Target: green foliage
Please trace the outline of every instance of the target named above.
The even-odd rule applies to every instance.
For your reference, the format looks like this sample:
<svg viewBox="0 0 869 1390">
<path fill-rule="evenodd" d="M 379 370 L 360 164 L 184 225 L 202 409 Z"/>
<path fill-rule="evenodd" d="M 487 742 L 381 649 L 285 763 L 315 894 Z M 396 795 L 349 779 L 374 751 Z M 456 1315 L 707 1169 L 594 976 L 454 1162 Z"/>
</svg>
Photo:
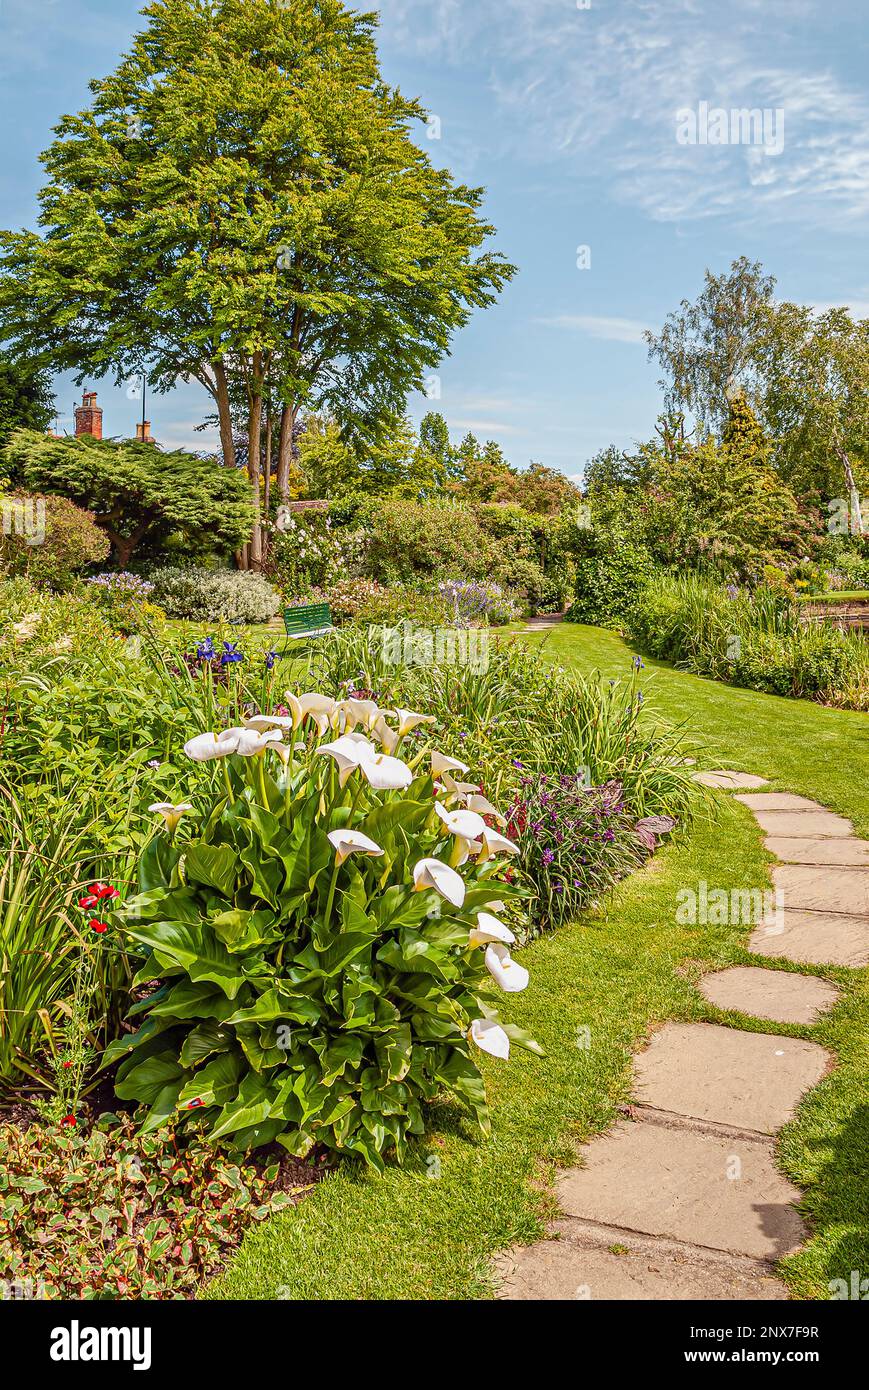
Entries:
<svg viewBox="0 0 869 1390">
<path fill-rule="evenodd" d="M 428 582 L 457 575 L 470 578 L 490 577 L 496 562 L 497 548 L 492 539 L 484 533 L 472 511 L 456 504 L 421 504 L 389 498 L 382 502 L 371 517 L 371 535 L 367 563 L 373 578 L 386 585 L 402 584 L 410 586 L 422 577 Z"/>
<path fill-rule="evenodd" d="M 128 1116 L 106 1116 L 86 1135 L 69 1129 L 51 1130 L 35 1126 L 23 1131 L 10 1124 L 0 1125 L 0 1262 L 11 1297 L 77 1300 L 189 1298 L 216 1271 L 247 1228 L 293 1202 L 293 1193 L 276 1191 L 277 1164 L 265 1170 L 232 1164 L 202 1138 L 195 1138 L 181 1151 L 170 1131 L 139 1136 Z"/>
<path fill-rule="evenodd" d="M 724 588 L 694 576 L 661 577 L 643 593 L 628 622 L 632 637 L 651 655 L 673 661 L 683 669 L 756 690 L 800 698 L 816 698 L 826 703 L 840 703 L 844 689 L 850 690 L 858 708 L 869 690 L 869 653 L 862 638 L 821 623 L 801 622 L 796 608 L 786 597 L 766 588 L 753 593 Z"/>
<path fill-rule="evenodd" d="M 656 566 L 648 549 L 641 541 L 633 538 L 621 526 L 605 529 L 577 530 L 574 541 L 575 597 L 567 615 L 568 620 L 607 626 L 617 625 L 626 619 L 638 597 L 654 573 Z"/>
<path fill-rule="evenodd" d="M 280 603 L 279 596 L 266 578 L 256 573 L 186 566 L 155 569 L 151 575 L 155 598 L 170 617 L 205 622 L 266 623 L 277 614 Z"/>
<path fill-rule="evenodd" d="M 247 486 L 240 473 L 183 451 L 165 453 L 152 445 L 130 442 L 97 441 L 87 435 L 76 439 L 57 439 L 17 430 L 6 445 L 5 456 L 16 481 L 35 490 L 58 493 L 90 509 L 113 545 L 119 569 L 126 569 L 134 551 L 159 549 L 172 535 L 184 539 L 189 551 L 233 551 L 250 531 L 251 511 Z"/>
<path fill-rule="evenodd" d="M 495 860 L 466 863 L 459 906 L 417 883 L 414 869 L 422 860 L 455 858 L 455 840 L 435 813 L 433 777 L 419 767 L 406 791 L 376 792 L 359 769 L 341 787 L 333 759 L 316 756 L 317 740 L 309 737 L 307 751 L 275 779 L 260 752 L 226 771 L 188 840 L 152 839 L 140 859 L 138 896 L 127 906 L 126 935 L 151 955 L 136 980 L 162 984 L 135 1012 L 145 1018 L 137 1033 L 109 1046 L 102 1065 L 120 1060 L 115 1083 L 118 1097 L 146 1104 L 145 1134 L 174 1117 L 241 1151 L 277 1142 L 301 1157 L 318 1144 L 359 1156 L 379 1170 L 389 1154 L 402 1161 L 410 1136 L 423 1134 L 423 1104 L 445 1090 L 467 1105 L 483 1132 L 489 1125 L 484 1089 L 468 1032 L 475 1019 L 497 1019 L 483 983 L 488 979 L 482 951 L 469 947 L 477 912 L 514 892 L 498 875 Z M 378 856 L 354 853 L 342 861 L 326 834 L 339 831 L 361 833 L 377 843 Z M 507 1027 L 517 1044 L 531 1041 Z"/>
<path fill-rule="evenodd" d="M 418 500 L 440 493 L 446 482 L 446 474 L 439 460 L 428 452 L 416 438 L 408 420 L 402 416 L 382 425 L 382 438 L 360 448 L 344 441 L 338 423 L 309 416 L 299 439 L 300 466 L 304 475 L 307 496 L 314 499 L 345 498 L 356 495 L 374 497 L 399 496 Z"/>
<path fill-rule="evenodd" d="M 21 428 L 42 433 L 49 428 L 54 412 L 54 404 L 50 375 L 27 362 L 15 361 L 5 356 L 0 356 L 0 450 L 14 431 Z"/>
<path fill-rule="evenodd" d="M 15 493 L 4 496 L 3 503 L 12 509 L 13 524 L 8 535 L 0 529 L 0 569 L 13 576 L 24 576 L 37 585 L 44 584 L 55 590 L 69 589 L 82 570 L 106 560 L 112 548 L 104 533 L 95 523 L 94 515 L 63 496 L 37 496 Z M 39 528 L 37 534 L 28 534 L 37 523 Z"/>
</svg>

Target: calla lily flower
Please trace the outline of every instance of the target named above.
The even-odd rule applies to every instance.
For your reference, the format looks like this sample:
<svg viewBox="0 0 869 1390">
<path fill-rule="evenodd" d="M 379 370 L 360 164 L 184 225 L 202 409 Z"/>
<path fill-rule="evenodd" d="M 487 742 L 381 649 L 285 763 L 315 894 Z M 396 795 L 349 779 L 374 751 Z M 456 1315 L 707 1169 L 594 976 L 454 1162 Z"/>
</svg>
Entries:
<svg viewBox="0 0 869 1390">
<path fill-rule="evenodd" d="M 264 732 L 274 728 L 285 730 L 295 729 L 296 725 L 292 716 L 264 715 L 260 714 L 245 721 L 245 729 Z"/>
<path fill-rule="evenodd" d="M 382 754 L 376 754 L 373 758 L 369 757 L 360 762 L 361 772 L 372 787 L 378 790 L 395 790 L 407 788 L 413 782 L 413 773 L 409 767 L 398 758 Z"/>
<path fill-rule="evenodd" d="M 468 1033 L 469 1040 L 473 1042 L 482 1050 L 493 1056 L 506 1060 L 510 1058 L 510 1044 L 509 1037 L 501 1026 L 489 1020 L 479 1019 L 473 1022 Z"/>
<path fill-rule="evenodd" d="M 396 709 L 395 714 L 399 721 L 398 738 L 402 738 L 408 733 L 423 724 L 433 724 L 437 722 L 434 717 L 413 712 L 408 710 Z"/>
<path fill-rule="evenodd" d="M 454 870 L 436 858 L 427 858 L 418 862 L 414 867 L 413 872 L 415 891 L 423 891 L 433 889 L 454 906 L 460 908 L 464 902 L 465 894 L 465 883 Z"/>
<path fill-rule="evenodd" d="M 317 755 L 332 757 L 338 766 L 340 786 L 345 786 L 353 772 L 365 762 L 376 756 L 376 750 L 370 742 L 363 737 L 359 738 L 347 734 L 328 744 L 320 745 L 315 751 Z"/>
<path fill-rule="evenodd" d="M 373 857 L 382 856 L 385 851 L 371 839 L 360 832 L 348 830 L 336 830 L 328 833 L 327 837 L 336 851 L 336 861 L 340 866 L 352 853 L 362 853 Z"/>
<path fill-rule="evenodd" d="M 238 744 L 237 736 L 235 731 L 223 731 L 219 733 L 207 733 L 199 735 L 188 741 L 184 746 L 184 752 L 191 760 L 199 762 L 206 762 L 230 756 L 236 752 Z"/>
<path fill-rule="evenodd" d="M 477 926 L 471 930 L 469 937 L 469 946 L 473 947 L 484 946 L 499 942 L 508 945 L 513 944 L 516 939 L 514 933 L 494 915 L 487 912 L 478 912 L 477 917 Z"/>
<path fill-rule="evenodd" d="M 451 856 L 451 865 L 458 868 L 465 863 L 472 857 L 476 859 L 482 849 L 481 842 L 456 835 L 454 852 Z"/>
<path fill-rule="evenodd" d="M 479 785 L 474 784 L 460 783 L 455 781 L 448 772 L 444 772 L 439 776 L 444 791 L 448 794 L 448 799 L 455 797 L 465 799 L 470 795 L 480 791 Z"/>
<path fill-rule="evenodd" d="M 149 806 L 149 811 L 162 816 L 170 833 L 174 832 L 184 814 L 195 809 L 190 803 L 183 803 L 176 805 L 169 803 L 156 803 Z"/>
<path fill-rule="evenodd" d="M 357 724 L 362 724 L 366 729 L 370 729 L 381 713 L 375 701 L 353 698 L 348 698 L 339 702 L 336 708 L 338 715 L 342 717 L 343 726 L 346 731 L 353 731 Z"/>
<path fill-rule="evenodd" d="M 431 757 L 431 769 L 433 777 L 437 777 L 444 773 L 458 771 L 465 773 L 469 772 L 469 767 L 460 761 L 450 757 L 437 750 L 432 750 Z"/>
<path fill-rule="evenodd" d="M 310 717 L 316 725 L 320 734 L 324 734 L 330 727 L 332 719 L 336 717 L 337 702 L 330 697 L 314 692 L 308 692 L 297 698 L 302 718 Z"/>
<path fill-rule="evenodd" d="M 527 987 L 529 980 L 529 971 L 512 960 L 506 945 L 494 942 L 486 947 L 485 958 L 486 967 L 490 974 L 506 993 L 520 992 Z"/>
<path fill-rule="evenodd" d="M 488 799 L 481 795 L 473 794 L 466 797 L 466 805 L 469 811 L 475 812 L 482 816 L 489 815 L 496 819 L 500 824 L 506 824 L 506 819 Z"/>
<path fill-rule="evenodd" d="M 236 728 L 227 732 L 237 735 L 237 754 L 244 757 L 252 757 L 261 754 L 269 747 L 283 742 L 283 731 L 279 728 L 274 728 L 263 731 L 259 731 L 249 728 Z"/>
<path fill-rule="evenodd" d="M 371 727 L 371 732 L 376 736 L 388 755 L 393 754 L 399 742 L 399 735 L 389 727 L 381 713 Z"/>
<path fill-rule="evenodd" d="M 480 837 L 482 839 L 483 845 L 482 851 L 479 857 L 479 862 L 485 862 L 494 855 L 500 853 L 515 855 L 520 854 L 520 848 L 513 842 L 487 827 Z"/>
<path fill-rule="evenodd" d="M 435 801 L 435 811 L 450 833 L 468 840 L 474 840 L 480 837 L 487 827 L 481 816 L 469 810 L 463 810 L 451 811 L 446 809 L 439 803 Z"/>
</svg>

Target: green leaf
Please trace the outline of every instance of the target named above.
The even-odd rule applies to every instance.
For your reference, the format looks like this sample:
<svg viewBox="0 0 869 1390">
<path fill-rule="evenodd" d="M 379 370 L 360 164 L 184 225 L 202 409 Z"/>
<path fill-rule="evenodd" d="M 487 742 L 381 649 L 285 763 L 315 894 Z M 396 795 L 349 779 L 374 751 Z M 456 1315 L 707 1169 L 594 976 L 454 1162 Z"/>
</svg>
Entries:
<svg viewBox="0 0 869 1390">
<path fill-rule="evenodd" d="M 237 857 L 235 851 L 228 845 L 209 845 L 202 842 L 186 847 L 184 855 L 184 874 L 188 880 L 215 888 L 225 896 L 231 898 L 235 888 L 237 876 Z"/>
<path fill-rule="evenodd" d="M 277 1094 L 277 1088 L 268 1084 L 256 1073 L 249 1073 L 242 1082 L 236 1098 L 225 1105 L 211 1134 L 214 1140 L 247 1127 L 258 1125 L 269 1117 L 271 1107 Z"/>
<path fill-rule="evenodd" d="M 155 1104 L 162 1090 L 171 1082 L 181 1076 L 182 1068 L 172 1053 L 166 1052 L 146 1058 L 126 1071 L 122 1079 L 116 1080 L 115 1089 L 119 1098 L 123 1100 L 136 1100 L 151 1105 Z"/>
<path fill-rule="evenodd" d="M 152 946 L 163 957 L 182 967 L 194 982 L 209 981 L 217 985 L 229 999 L 235 998 L 244 983 L 244 978 L 239 963 L 231 957 L 209 928 L 203 925 L 192 927 L 186 924 L 167 921 L 149 924 L 134 924 L 130 929 L 130 934 L 143 944 Z"/>
</svg>

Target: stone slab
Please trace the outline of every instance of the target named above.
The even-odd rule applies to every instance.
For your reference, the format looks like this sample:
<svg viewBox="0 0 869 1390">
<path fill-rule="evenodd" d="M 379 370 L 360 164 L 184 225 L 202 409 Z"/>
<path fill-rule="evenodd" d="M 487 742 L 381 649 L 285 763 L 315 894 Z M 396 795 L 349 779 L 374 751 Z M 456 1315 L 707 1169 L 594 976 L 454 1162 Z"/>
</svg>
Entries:
<svg viewBox="0 0 869 1390">
<path fill-rule="evenodd" d="M 825 981 L 780 970 L 770 970 L 757 967 L 734 967 L 705 975 L 698 987 L 709 1002 L 724 1010 L 736 1010 L 745 1014 L 778 1022 L 808 1025 L 814 1023 L 820 1014 L 832 1008 L 840 996 L 837 989 Z"/>
<path fill-rule="evenodd" d="M 768 780 L 752 774 L 722 770 L 707 771 L 694 774 L 694 780 L 707 787 L 728 790 L 746 789 L 746 790 L 759 788 L 768 785 Z"/>
<path fill-rule="evenodd" d="M 557 1188 L 564 1213 L 645 1234 L 655 1235 L 764 1260 L 777 1260 L 799 1247 L 807 1235 L 805 1225 L 793 1205 L 801 1195 L 775 1168 L 772 1141 L 750 1141 L 651 1124 L 622 1122 L 606 1135 L 595 1140 L 585 1149 L 586 1168 L 565 1171 Z"/>
<path fill-rule="evenodd" d="M 571 1232 L 576 1223 L 565 1219 L 554 1224 L 558 1238 L 506 1253 L 495 1265 L 502 1281 L 498 1296 L 506 1301 L 639 1300 L 672 1301 L 700 1300 L 719 1301 L 761 1301 L 788 1300 L 787 1286 L 772 1276 L 768 1265 L 720 1256 L 706 1257 L 700 1252 L 681 1250 L 671 1244 L 618 1235 L 611 1244 L 624 1248 L 616 1252 L 609 1248 L 591 1245 Z"/>
<path fill-rule="evenodd" d="M 783 863 L 824 865 L 832 867 L 845 866 L 864 866 L 869 868 L 869 842 L 854 837 L 846 838 L 788 838 L 770 837 L 765 840 L 765 848 Z"/>
<path fill-rule="evenodd" d="M 754 811 L 755 819 L 766 835 L 787 838 L 853 838 L 854 832 L 851 822 L 831 812 L 820 810 L 816 811 Z"/>
<path fill-rule="evenodd" d="M 801 811 L 826 812 L 826 808 L 818 803 L 804 797 L 790 793 L 776 792 L 754 794 L 738 795 L 735 799 L 753 811 Z"/>
<path fill-rule="evenodd" d="M 683 1024 L 670 1022 L 656 1033 L 647 1049 L 635 1058 L 636 1096 L 641 1103 L 670 1113 L 772 1135 L 789 1120 L 803 1094 L 821 1080 L 833 1058 L 816 1043 L 764 1034 L 751 1033 L 714 1024 Z"/>
<path fill-rule="evenodd" d="M 830 868 L 810 865 L 782 865 L 775 868 L 772 875 L 775 888 L 783 893 L 785 909 L 821 911 L 827 913 L 842 913 L 854 916 L 869 915 L 869 868 L 851 867 Z"/>
<path fill-rule="evenodd" d="M 782 928 L 759 926 L 750 938 L 749 949 L 759 955 L 771 958 L 779 957 L 802 963 L 843 965 L 852 968 L 861 968 L 869 964 L 869 919 L 821 912 L 792 910 L 781 913 Z"/>
</svg>

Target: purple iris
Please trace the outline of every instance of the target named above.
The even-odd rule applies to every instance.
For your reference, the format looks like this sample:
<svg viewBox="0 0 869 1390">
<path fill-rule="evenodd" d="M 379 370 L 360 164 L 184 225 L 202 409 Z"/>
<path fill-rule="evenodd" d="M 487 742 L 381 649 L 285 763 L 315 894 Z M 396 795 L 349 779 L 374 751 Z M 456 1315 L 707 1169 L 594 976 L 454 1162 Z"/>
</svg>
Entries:
<svg viewBox="0 0 869 1390">
<path fill-rule="evenodd" d="M 220 658 L 221 665 L 225 666 L 242 662 L 244 659 L 243 653 L 239 651 L 237 645 L 227 642 L 223 642 L 224 651 Z"/>
<path fill-rule="evenodd" d="M 199 644 L 196 649 L 196 657 L 201 661 L 209 661 L 214 660 L 216 655 L 212 638 L 208 637 L 205 641 Z"/>
<path fill-rule="evenodd" d="M 265 662 L 266 670 L 270 671 L 273 669 L 277 659 L 277 653 L 275 649 L 271 649 L 265 656 Z"/>
</svg>

